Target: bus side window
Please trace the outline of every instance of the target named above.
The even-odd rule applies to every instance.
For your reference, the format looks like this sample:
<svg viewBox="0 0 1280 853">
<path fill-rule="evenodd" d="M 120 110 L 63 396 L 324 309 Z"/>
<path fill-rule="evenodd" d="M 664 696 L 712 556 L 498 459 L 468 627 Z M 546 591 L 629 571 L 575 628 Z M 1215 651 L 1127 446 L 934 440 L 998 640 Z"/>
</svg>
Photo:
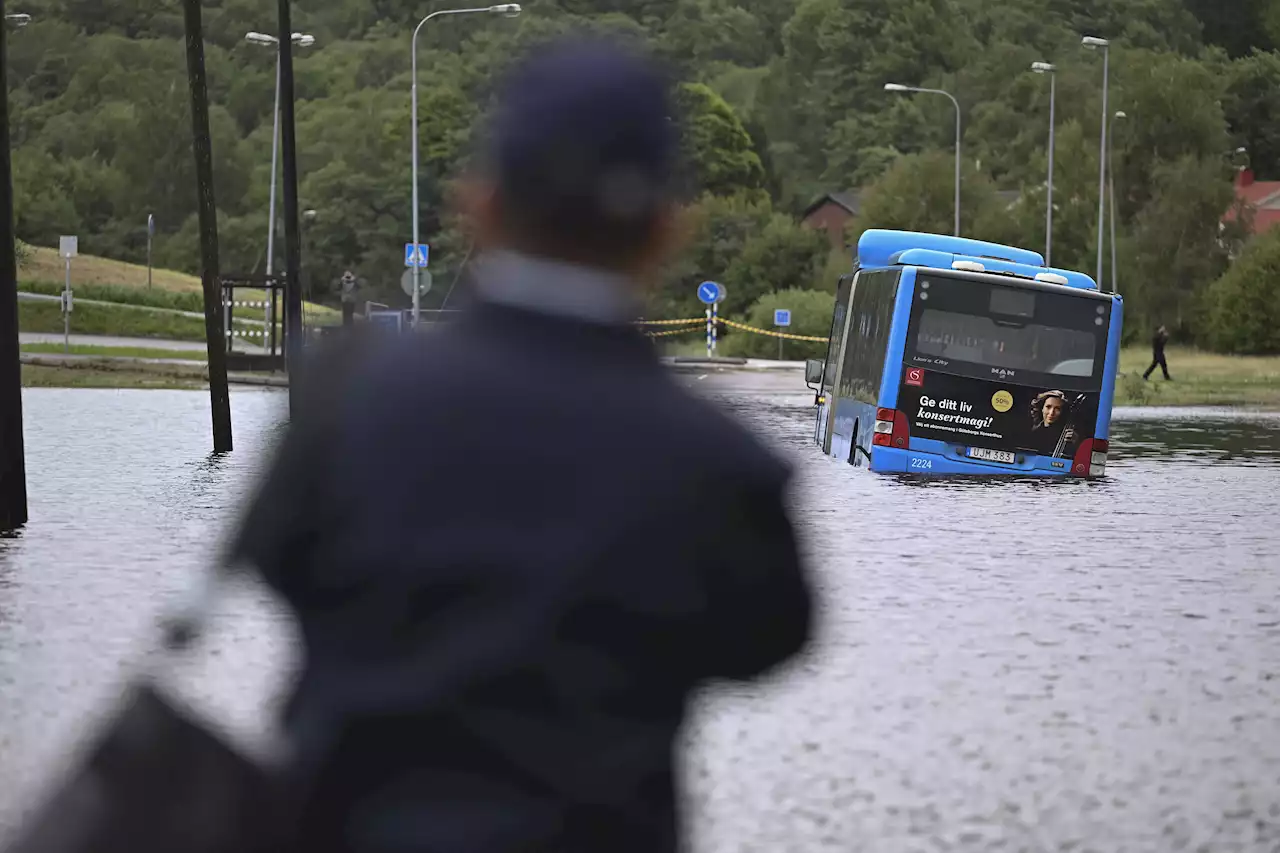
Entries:
<svg viewBox="0 0 1280 853">
<path fill-rule="evenodd" d="M 840 351 L 840 345 L 850 301 L 854 276 L 848 275 L 840 277 L 837 288 L 837 295 L 824 370 L 823 387 L 829 397 L 834 388 L 837 362 Z"/>
<path fill-rule="evenodd" d="M 863 272 L 849 310 L 852 314 L 849 339 L 846 345 L 845 359 L 841 372 L 840 398 L 854 399 L 873 406 L 878 400 L 893 312 L 900 270 L 881 270 L 870 273 Z"/>
</svg>

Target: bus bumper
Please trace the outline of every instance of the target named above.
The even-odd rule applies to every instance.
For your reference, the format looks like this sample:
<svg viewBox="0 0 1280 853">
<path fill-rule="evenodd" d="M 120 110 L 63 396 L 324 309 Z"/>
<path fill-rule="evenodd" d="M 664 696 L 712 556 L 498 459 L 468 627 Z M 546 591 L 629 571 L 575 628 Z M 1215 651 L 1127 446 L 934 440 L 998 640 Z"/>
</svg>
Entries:
<svg viewBox="0 0 1280 853">
<path fill-rule="evenodd" d="M 989 476 L 1075 477 L 1071 471 L 1071 461 L 1064 459 L 1051 459 L 1032 455 L 1021 457 L 1021 464 L 1003 465 L 969 460 L 956 454 L 932 449 L 901 449 L 877 446 L 872 448 L 869 468 L 874 472 L 940 476 L 968 475 Z"/>
</svg>

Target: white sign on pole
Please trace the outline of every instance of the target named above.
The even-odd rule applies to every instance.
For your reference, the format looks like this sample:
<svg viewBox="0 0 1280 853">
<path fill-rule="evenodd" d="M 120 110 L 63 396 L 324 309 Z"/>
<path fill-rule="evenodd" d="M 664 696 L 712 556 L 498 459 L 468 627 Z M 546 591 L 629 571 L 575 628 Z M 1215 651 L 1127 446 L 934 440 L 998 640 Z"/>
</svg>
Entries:
<svg viewBox="0 0 1280 853">
<path fill-rule="evenodd" d="M 78 238 L 75 236 L 60 236 L 59 251 L 60 257 L 70 260 L 78 255 Z"/>
</svg>

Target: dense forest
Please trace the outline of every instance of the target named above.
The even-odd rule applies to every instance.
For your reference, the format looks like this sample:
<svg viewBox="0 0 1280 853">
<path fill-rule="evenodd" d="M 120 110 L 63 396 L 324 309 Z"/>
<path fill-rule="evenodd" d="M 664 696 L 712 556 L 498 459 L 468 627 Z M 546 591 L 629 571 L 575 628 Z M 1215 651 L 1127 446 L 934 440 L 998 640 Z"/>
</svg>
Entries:
<svg viewBox="0 0 1280 853">
<path fill-rule="evenodd" d="M 1265 0 L 528 0 L 518 20 L 485 15 L 436 19 L 424 31 L 420 46 L 421 216 L 437 283 L 427 303 L 441 301 L 468 248 L 448 215 L 448 185 L 464 159 L 497 70 L 526 47 L 575 25 L 605 28 L 647 39 L 676 70 L 696 183 L 688 198 L 689 245 L 653 294 L 655 315 L 693 316 L 695 282 L 712 277 L 728 284 L 728 313 L 746 318 L 755 303 L 785 289 L 829 290 L 849 258 L 830 251 L 824 235 L 798 225 L 798 213 L 822 193 L 859 189 L 863 207 L 847 238 L 870 226 L 950 231 L 954 113 L 946 98 L 885 92 L 885 82 L 942 88 L 957 96 L 964 121 L 964 234 L 1043 247 L 1049 113 L 1049 80 L 1029 71 L 1037 59 L 1057 65 L 1055 264 L 1093 272 L 1097 221 L 1102 57 L 1080 47 L 1084 33 L 1112 39 L 1110 105 L 1128 117 L 1113 124 L 1119 277 L 1134 332 L 1165 321 L 1183 337 L 1233 348 L 1231 336 L 1207 326 L 1234 313 L 1212 308 L 1216 283 L 1243 245 L 1247 212 L 1225 230 L 1219 223 L 1233 205 L 1232 178 L 1245 159 L 1260 178 L 1280 178 L 1280 2 Z M 156 263 L 193 271 L 198 266 L 189 106 L 178 0 L 18 0 L 8 11 L 31 13 L 34 23 L 9 35 L 17 232 L 28 242 L 50 246 L 63 233 L 79 234 L 83 251 L 134 261 L 145 257 L 147 215 L 157 216 Z M 422 14 L 457 4 L 403 0 L 296 0 L 295 28 L 315 36 L 316 46 L 296 49 L 300 184 L 305 262 L 312 296 L 330 300 L 343 269 L 356 270 L 376 293 L 397 295 L 403 245 L 409 238 L 409 34 Z M 259 271 L 265 261 L 275 50 L 246 42 L 245 32 L 275 30 L 275 0 L 208 0 L 205 16 L 223 271 Z M 1224 293 L 1257 299 L 1238 273 Z"/>
</svg>

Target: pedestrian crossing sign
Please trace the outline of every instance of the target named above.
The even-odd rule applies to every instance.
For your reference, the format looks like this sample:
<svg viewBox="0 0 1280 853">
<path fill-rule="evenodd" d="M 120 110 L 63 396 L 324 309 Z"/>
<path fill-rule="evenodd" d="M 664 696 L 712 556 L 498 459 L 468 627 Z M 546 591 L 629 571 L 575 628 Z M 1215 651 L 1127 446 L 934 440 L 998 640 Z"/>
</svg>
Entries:
<svg viewBox="0 0 1280 853">
<path fill-rule="evenodd" d="M 427 267 L 429 259 L 429 245 L 421 244 L 416 246 L 412 242 L 405 244 L 405 266 L 411 268 L 415 266 L 420 267 Z"/>
</svg>

